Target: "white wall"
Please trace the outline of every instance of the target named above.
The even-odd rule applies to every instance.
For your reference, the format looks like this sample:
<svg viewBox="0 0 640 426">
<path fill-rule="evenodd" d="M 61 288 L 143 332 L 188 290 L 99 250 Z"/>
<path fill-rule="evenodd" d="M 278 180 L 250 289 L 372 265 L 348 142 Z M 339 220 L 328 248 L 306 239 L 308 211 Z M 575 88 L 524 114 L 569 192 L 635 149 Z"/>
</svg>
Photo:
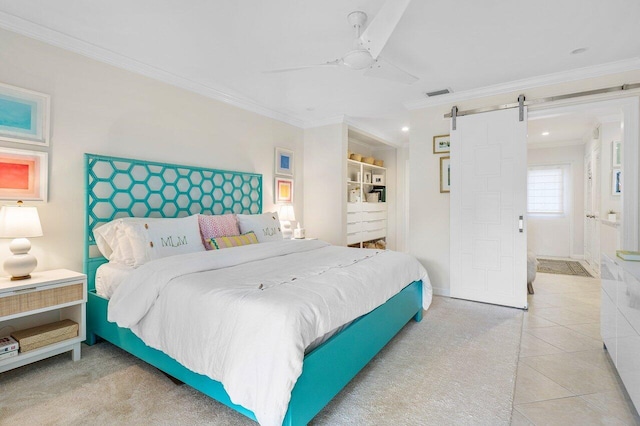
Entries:
<svg viewBox="0 0 640 426">
<path fill-rule="evenodd" d="M 449 295 L 449 195 L 439 193 L 439 155 L 432 154 L 432 136 L 449 133 L 450 120 L 442 117 L 450 111 L 453 104 L 448 103 L 411 111 L 410 160 L 410 222 L 408 233 L 409 251 L 421 261 L 428 271 L 436 293 Z M 640 81 L 640 70 L 601 77 L 572 81 L 561 84 L 536 87 L 523 92 L 527 99 L 535 99 Z M 515 102 L 521 91 L 457 102 L 456 105 L 463 110 Z"/>
<path fill-rule="evenodd" d="M 263 210 L 268 211 L 274 207 L 273 188 L 274 146 L 292 149 L 295 153 L 295 205 L 297 214 L 303 215 L 303 130 L 124 70 L 122 70 L 4 30 L 0 30 L 0 82 L 45 93 L 51 95 L 52 114 L 49 171 L 49 203 L 32 203 L 38 206 L 45 237 L 32 239 L 32 252 L 39 259 L 39 270 L 61 267 L 81 270 L 84 226 L 83 153 L 94 153 L 215 168 L 263 173 Z M 8 241 L 0 241 L 0 262 L 9 256 Z M 0 142 L 1 146 L 29 149 L 33 146 Z"/>
<path fill-rule="evenodd" d="M 346 245 L 346 211 L 347 193 L 346 189 L 347 167 L 346 162 L 348 137 L 346 124 L 338 123 L 304 130 L 304 219 L 303 223 L 308 237 L 316 237 L 335 245 Z"/>
<path fill-rule="evenodd" d="M 537 215 L 528 214 L 527 222 L 528 230 L 528 249 L 532 251 L 538 256 L 570 257 L 581 258 L 584 254 L 584 145 L 574 145 L 549 148 L 528 148 L 528 166 L 541 165 L 568 165 L 568 188 L 566 214 L 561 216 Z"/>
</svg>

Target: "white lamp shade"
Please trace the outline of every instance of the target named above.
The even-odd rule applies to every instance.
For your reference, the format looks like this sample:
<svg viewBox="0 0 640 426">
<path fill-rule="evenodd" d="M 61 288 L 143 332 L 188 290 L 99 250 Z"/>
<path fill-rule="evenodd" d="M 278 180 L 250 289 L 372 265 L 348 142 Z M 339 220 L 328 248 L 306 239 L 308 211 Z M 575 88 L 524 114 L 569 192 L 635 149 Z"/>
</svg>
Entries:
<svg viewBox="0 0 640 426">
<path fill-rule="evenodd" d="M 292 204 L 285 204 L 280 207 L 278 214 L 280 221 L 295 221 L 295 215 L 294 208 Z"/>
<path fill-rule="evenodd" d="M 42 229 L 37 209 L 36 207 L 14 206 L 3 206 L 0 210 L 0 238 L 22 238 L 39 237 L 43 235 Z"/>
</svg>

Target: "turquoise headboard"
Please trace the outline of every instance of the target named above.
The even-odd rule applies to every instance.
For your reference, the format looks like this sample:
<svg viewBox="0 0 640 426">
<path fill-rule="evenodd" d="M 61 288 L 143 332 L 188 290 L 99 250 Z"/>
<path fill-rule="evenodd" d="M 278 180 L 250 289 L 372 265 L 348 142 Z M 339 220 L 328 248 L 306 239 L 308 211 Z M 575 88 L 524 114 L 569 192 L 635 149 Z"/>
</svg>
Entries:
<svg viewBox="0 0 640 426">
<path fill-rule="evenodd" d="M 95 245 L 93 230 L 96 226 L 121 217 L 161 217 L 170 218 L 187 216 L 195 213 L 212 214 L 239 213 L 250 214 L 258 214 L 262 212 L 262 174 L 220 170 L 90 154 L 85 154 L 85 209 L 86 213 L 85 232 L 84 268 L 89 280 L 89 287 L 93 290 L 95 269 L 107 260 L 102 257 L 91 257 L 91 246 Z"/>
</svg>

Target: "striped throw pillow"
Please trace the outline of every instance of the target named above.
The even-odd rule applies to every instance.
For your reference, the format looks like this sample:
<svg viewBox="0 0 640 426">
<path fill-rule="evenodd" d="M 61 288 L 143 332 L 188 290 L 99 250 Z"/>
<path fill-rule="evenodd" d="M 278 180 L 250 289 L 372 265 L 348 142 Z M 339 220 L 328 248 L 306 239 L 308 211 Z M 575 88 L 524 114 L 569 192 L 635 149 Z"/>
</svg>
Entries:
<svg viewBox="0 0 640 426">
<path fill-rule="evenodd" d="M 258 243 L 257 237 L 254 232 L 249 232 L 241 235 L 229 236 L 225 236 L 213 238 L 208 239 L 207 243 L 210 249 L 213 250 L 235 247 L 245 245 Z"/>
</svg>

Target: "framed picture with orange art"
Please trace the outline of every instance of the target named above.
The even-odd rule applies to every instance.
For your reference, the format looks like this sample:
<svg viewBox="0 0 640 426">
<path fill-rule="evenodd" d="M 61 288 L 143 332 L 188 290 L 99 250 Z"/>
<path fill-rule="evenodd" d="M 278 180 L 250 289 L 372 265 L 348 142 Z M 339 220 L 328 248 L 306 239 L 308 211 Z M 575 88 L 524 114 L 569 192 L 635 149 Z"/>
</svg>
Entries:
<svg viewBox="0 0 640 426">
<path fill-rule="evenodd" d="M 275 180 L 275 203 L 293 203 L 293 180 L 288 178 L 276 177 Z"/>
<path fill-rule="evenodd" d="M 0 146 L 0 200 L 47 201 L 48 165 L 48 154 L 44 152 L 5 148 Z"/>
</svg>

